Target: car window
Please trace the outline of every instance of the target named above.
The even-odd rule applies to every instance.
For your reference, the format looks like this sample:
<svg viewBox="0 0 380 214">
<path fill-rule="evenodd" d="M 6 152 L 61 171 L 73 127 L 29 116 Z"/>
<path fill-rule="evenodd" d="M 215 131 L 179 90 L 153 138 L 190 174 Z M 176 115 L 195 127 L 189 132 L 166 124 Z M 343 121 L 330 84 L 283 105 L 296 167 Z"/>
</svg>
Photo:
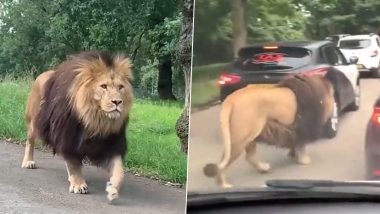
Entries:
<svg viewBox="0 0 380 214">
<path fill-rule="evenodd" d="M 303 48 L 295 47 L 283 47 L 272 49 L 267 49 L 260 47 L 256 47 L 252 48 L 245 48 L 240 50 L 238 60 L 234 63 L 234 67 L 240 70 L 247 71 L 257 71 L 278 70 L 295 69 L 306 65 L 310 63 L 311 59 L 311 51 L 307 49 Z"/>
<path fill-rule="evenodd" d="M 376 37 L 376 41 L 379 48 L 380 46 L 380 41 L 379 37 Z"/>
<path fill-rule="evenodd" d="M 353 39 L 349 40 L 341 40 L 340 45 L 339 43 L 339 48 L 344 49 L 360 49 L 369 47 L 371 43 L 369 39 Z"/>
</svg>

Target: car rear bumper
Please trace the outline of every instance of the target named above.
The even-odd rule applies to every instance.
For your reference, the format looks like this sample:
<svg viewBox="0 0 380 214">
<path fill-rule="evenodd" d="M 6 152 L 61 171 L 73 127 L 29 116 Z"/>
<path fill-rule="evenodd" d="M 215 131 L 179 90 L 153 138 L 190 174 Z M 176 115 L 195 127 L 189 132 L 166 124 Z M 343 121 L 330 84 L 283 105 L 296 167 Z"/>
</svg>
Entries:
<svg viewBox="0 0 380 214">
<path fill-rule="evenodd" d="M 379 64 L 379 60 L 377 58 L 373 58 L 369 60 L 361 61 L 359 57 L 359 60 L 357 64 L 357 69 L 358 67 L 359 72 L 366 72 L 371 71 L 378 68 Z"/>
<path fill-rule="evenodd" d="M 369 67 L 363 64 L 358 63 L 357 66 L 358 71 L 361 72 L 370 72 L 374 70 L 375 69 L 377 69 L 377 67 Z"/>
<path fill-rule="evenodd" d="M 380 154 L 368 153 L 366 155 L 366 179 L 371 180 L 380 180 Z"/>
<path fill-rule="evenodd" d="M 240 82 L 236 84 L 226 85 L 220 86 L 220 100 L 223 101 L 227 96 L 235 91 L 245 87 L 248 85 L 254 84 L 263 85 L 275 84 L 278 83 L 285 78 L 285 75 L 281 76 L 271 76 L 270 78 L 266 78 L 262 76 L 257 76 L 256 78 L 252 79 L 243 79 L 242 82 Z"/>
<path fill-rule="evenodd" d="M 283 80 L 287 77 L 296 73 L 283 73 L 278 72 L 278 73 L 257 74 L 248 73 L 244 74 L 238 74 L 241 78 L 241 82 L 234 84 L 230 84 L 221 86 L 220 88 L 221 100 L 224 100 L 223 96 L 224 97 L 236 90 L 240 89 L 248 85 L 253 84 L 274 84 L 278 83 Z"/>
</svg>

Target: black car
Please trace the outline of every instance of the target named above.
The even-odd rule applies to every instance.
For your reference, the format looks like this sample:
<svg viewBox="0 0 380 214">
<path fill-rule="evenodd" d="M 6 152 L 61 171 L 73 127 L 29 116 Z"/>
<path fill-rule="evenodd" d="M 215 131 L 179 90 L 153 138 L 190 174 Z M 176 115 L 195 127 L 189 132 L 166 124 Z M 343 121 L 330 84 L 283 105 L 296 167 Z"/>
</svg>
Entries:
<svg viewBox="0 0 380 214">
<path fill-rule="evenodd" d="M 338 115 L 345 110 L 358 110 L 360 103 L 360 79 L 359 72 L 356 66 L 357 58 L 351 58 L 348 63 L 340 50 L 331 41 L 324 41 L 310 41 L 267 43 L 260 43 L 244 47 L 239 50 L 237 59 L 228 66 L 227 70 L 222 73 L 219 80 L 220 92 L 220 100 L 223 101 L 229 94 L 250 84 L 256 84 L 263 87 L 270 86 L 277 83 L 290 75 L 300 74 L 307 75 L 329 75 L 334 85 L 336 102 L 336 113 L 329 122 L 330 128 L 327 128 L 326 137 L 334 137 L 337 131 L 338 119 Z"/>
<path fill-rule="evenodd" d="M 376 101 L 373 107 L 372 113 L 370 119 L 368 120 L 365 139 L 365 146 L 366 166 L 366 178 L 369 180 L 380 180 L 380 96 Z"/>
</svg>

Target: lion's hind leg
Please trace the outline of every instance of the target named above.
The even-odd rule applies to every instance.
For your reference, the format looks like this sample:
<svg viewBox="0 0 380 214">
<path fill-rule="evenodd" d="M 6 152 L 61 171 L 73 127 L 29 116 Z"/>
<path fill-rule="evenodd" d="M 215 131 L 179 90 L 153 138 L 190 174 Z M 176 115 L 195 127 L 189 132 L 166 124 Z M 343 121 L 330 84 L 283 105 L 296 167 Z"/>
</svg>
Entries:
<svg viewBox="0 0 380 214">
<path fill-rule="evenodd" d="M 296 161 L 299 164 L 303 165 L 307 165 L 311 163 L 311 159 L 309 155 L 306 153 L 306 149 L 305 146 L 298 145 L 291 149 L 290 153 L 292 153 L 293 157 Z"/>
<path fill-rule="evenodd" d="M 33 169 L 37 168 L 34 160 L 34 146 L 36 138 L 35 134 L 33 132 L 33 127 L 30 125 L 28 129 L 27 138 L 25 149 L 24 156 L 22 163 L 22 168 Z"/>
<path fill-rule="evenodd" d="M 88 187 L 84 178 L 83 177 L 81 169 L 82 169 L 82 162 L 78 160 L 71 160 L 65 159 L 65 162 L 68 174 L 68 180 L 70 183 L 69 192 L 72 193 L 80 194 L 84 194 L 88 193 Z"/>
<path fill-rule="evenodd" d="M 252 166 L 256 168 L 257 171 L 261 173 L 265 173 L 269 171 L 270 169 L 270 164 L 262 161 L 259 158 L 256 152 L 257 143 L 254 141 L 247 145 L 246 150 L 246 158 L 247 162 L 251 164 Z"/>
<path fill-rule="evenodd" d="M 231 154 L 230 158 L 226 164 L 222 167 L 219 167 L 219 169 L 217 172 L 216 178 L 217 184 L 223 187 L 224 188 L 230 188 L 234 186 L 228 182 L 225 174 L 227 170 L 234 161 L 242 154 L 244 150 L 245 144 L 240 144 L 242 145 L 236 145 L 232 146 L 231 150 Z"/>
</svg>

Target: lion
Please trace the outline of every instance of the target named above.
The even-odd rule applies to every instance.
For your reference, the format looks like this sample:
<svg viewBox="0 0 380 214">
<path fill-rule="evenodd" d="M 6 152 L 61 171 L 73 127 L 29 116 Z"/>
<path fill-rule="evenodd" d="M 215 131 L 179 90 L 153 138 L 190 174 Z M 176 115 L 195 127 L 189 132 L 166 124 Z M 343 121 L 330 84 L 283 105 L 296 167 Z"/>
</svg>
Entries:
<svg viewBox="0 0 380 214">
<path fill-rule="evenodd" d="M 22 168 L 35 169 L 36 165 L 33 158 L 35 140 L 39 139 L 53 150 L 53 154 L 61 155 L 65 162 L 68 174 L 69 192 L 79 194 L 88 194 L 88 187 L 81 171 L 83 161 L 88 160 L 93 164 L 108 170 L 109 180 L 106 185 L 107 198 L 110 202 L 119 197 L 119 191 L 124 179 L 123 161 L 127 151 L 127 144 L 126 131 L 129 120 L 129 113 L 132 105 L 133 97 L 132 83 L 133 77 L 130 60 L 123 55 L 97 51 L 88 51 L 71 56 L 55 69 L 44 72 L 37 77 L 28 96 L 25 114 L 25 118 L 27 129 L 27 139 L 24 157 L 22 163 Z"/>
<path fill-rule="evenodd" d="M 240 155 L 245 149 L 246 153 L 246 159 L 258 172 L 263 173 L 270 171 L 270 163 L 262 162 L 256 153 L 256 148 L 257 142 L 262 142 L 282 148 L 286 148 L 290 149 L 289 156 L 295 158 L 296 162 L 300 164 L 308 164 L 312 161 L 305 151 L 306 143 L 315 141 L 322 135 L 324 126 L 333 115 L 334 105 L 334 88 L 331 82 L 326 78 L 319 76 L 307 76 L 295 75 L 282 81 L 271 88 L 259 88 L 253 85 L 249 85 L 230 94 L 222 104 L 220 115 L 220 123 L 222 135 L 224 143 L 224 152 L 220 164 L 207 164 L 204 168 L 204 174 L 208 177 L 216 177 L 216 181 L 218 185 L 224 188 L 229 188 L 233 186 L 227 180 L 225 174 L 227 169 Z"/>
</svg>

